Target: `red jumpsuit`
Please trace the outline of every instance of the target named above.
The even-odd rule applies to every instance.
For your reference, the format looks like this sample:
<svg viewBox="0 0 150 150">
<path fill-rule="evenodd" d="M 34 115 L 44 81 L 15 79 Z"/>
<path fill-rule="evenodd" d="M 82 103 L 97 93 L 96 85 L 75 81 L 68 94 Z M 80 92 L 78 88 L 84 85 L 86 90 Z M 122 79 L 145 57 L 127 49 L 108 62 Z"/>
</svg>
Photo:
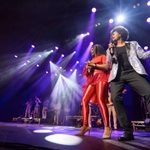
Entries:
<svg viewBox="0 0 150 150">
<path fill-rule="evenodd" d="M 83 72 L 83 74 L 86 78 L 87 79 L 85 84 L 83 86 L 83 91 L 84 91 L 82 99 L 82 106 L 83 122 L 83 126 L 88 126 L 88 122 L 89 106 L 89 101 L 91 100 L 98 105 L 100 111 L 103 119 L 104 125 L 105 127 L 109 127 L 109 119 L 108 110 L 106 104 L 107 102 L 108 104 L 108 75 L 110 75 L 106 72 L 108 71 L 95 69 L 92 67 L 90 68 L 90 72 L 87 71 L 86 67 L 84 67 Z M 91 61 L 92 63 L 99 64 L 105 64 L 106 62 L 106 57 L 105 55 L 101 55 L 99 56 L 95 56 Z"/>
</svg>

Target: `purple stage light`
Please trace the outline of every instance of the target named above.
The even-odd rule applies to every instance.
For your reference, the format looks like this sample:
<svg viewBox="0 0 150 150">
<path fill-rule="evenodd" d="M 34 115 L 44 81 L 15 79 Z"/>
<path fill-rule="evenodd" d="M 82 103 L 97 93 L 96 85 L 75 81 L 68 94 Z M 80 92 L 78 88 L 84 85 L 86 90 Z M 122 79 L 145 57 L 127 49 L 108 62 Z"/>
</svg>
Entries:
<svg viewBox="0 0 150 150">
<path fill-rule="evenodd" d="M 88 33 L 87 31 L 86 35 L 90 35 L 89 31 Z"/>
<path fill-rule="evenodd" d="M 86 35 L 82 34 L 81 33 L 81 37 L 84 37 Z"/>
<path fill-rule="evenodd" d="M 46 74 L 48 74 L 48 71 L 46 71 Z"/>
<path fill-rule="evenodd" d="M 16 58 L 18 58 L 18 56 L 16 55 L 13 56 Z"/>
<path fill-rule="evenodd" d="M 76 64 L 79 64 L 79 61 L 76 61 Z"/>
<path fill-rule="evenodd" d="M 95 13 L 96 12 L 96 8 L 92 8 L 92 12 Z"/>
<path fill-rule="evenodd" d="M 93 45 L 95 43 L 91 42 L 90 41 L 90 45 Z"/>
<path fill-rule="evenodd" d="M 147 4 L 147 6 L 150 6 L 150 1 L 148 1 Z"/>
<path fill-rule="evenodd" d="M 38 67 L 39 67 L 39 64 L 35 65 Z"/>
<path fill-rule="evenodd" d="M 113 19 L 109 19 L 109 22 L 110 24 L 114 22 L 114 20 Z"/>
<path fill-rule="evenodd" d="M 144 46 L 144 50 L 148 50 L 148 46 Z"/>
<path fill-rule="evenodd" d="M 35 45 L 31 45 L 32 48 L 35 48 Z"/>
<path fill-rule="evenodd" d="M 57 51 L 59 49 L 56 45 L 55 48 Z"/>
<path fill-rule="evenodd" d="M 61 57 L 64 57 L 64 54 L 62 54 Z"/>
<path fill-rule="evenodd" d="M 147 20 L 148 23 L 150 23 L 150 17 L 148 17 Z"/>
</svg>

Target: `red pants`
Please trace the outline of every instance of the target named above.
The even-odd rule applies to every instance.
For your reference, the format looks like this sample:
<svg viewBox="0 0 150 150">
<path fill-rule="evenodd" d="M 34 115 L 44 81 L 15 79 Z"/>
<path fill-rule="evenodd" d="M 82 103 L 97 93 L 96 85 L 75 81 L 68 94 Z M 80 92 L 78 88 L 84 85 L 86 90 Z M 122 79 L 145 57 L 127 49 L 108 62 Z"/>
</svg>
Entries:
<svg viewBox="0 0 150 150">
<path fill-rule="evenodd" d="M 106 96 L 107 82 L 104 82 L 102 81 L 97 84 L 95 85 L 89 85 L 83 95 L 82 100 L 82 110 L 83 120 L 83 124 L 84 126 L 88 126 L 88 122 L 89 106 L 89 102 L 92 98 L 94 94 L 96 97 L 96 101 L 97 103 L 102 116 L 105 128 L 106 127 L 110 126 L 109 125 L 109 119 L 108 110 L 106 105 L 106 101 L 107 97 Z"/>
</svg>

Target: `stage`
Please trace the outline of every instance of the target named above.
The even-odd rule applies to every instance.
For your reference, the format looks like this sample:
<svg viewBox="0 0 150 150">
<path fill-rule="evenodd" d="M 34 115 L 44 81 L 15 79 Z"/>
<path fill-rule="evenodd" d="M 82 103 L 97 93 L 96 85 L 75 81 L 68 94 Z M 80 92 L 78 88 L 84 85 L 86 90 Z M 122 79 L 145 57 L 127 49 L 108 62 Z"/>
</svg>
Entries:
<svg viewBox="0 0 150 150">
<path fill-rule="evenodd" d="M 105 140 L 101 139 L 103 132 L 102 128 L 92 128 L 90 136 L 87 133 L 84 137 L 74 136 L 79 132 L 80 128 L 75 127 L 71 126 L 55 126 L 40 124 L 15 123 L 7 123 L 1 122 L 0 125 L 0 149 L 17 149 L 15 150 L 22 149 L 20 150 L 29 149 L 44 149 L 65 150 L 100 150 L 100 149 L 104 150 L 108 149 L 115 150 L 127 149 L 134 150 L 148 150 L 150 146 L 150 132 L 142 131 L 138 131 L 134 132 L 135 137 L 134 141 L 123 142 L 119 142 L 117 141 L 117 137 L 121 136 L 123 132 L 122 130 L 113 130 L 112 133 L 112 139 L 108 140 Z"/>
</svg>

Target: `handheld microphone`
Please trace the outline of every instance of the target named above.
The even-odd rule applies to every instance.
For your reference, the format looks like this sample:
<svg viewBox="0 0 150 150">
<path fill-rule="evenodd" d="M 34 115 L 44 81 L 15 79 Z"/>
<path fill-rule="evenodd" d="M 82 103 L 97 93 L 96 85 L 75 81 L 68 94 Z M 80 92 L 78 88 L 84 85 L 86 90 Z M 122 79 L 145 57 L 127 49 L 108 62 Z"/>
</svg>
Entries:
<svg viewBox="0 0 150 150">
<path fill-rule="evenodd" d="M 116 46 L 117 42 L 116 40 L 112 40 L 111 38 L 110 43 L 112 43 L 113 47 L 108 50 L 110 50 L 110 54 L 113 55 L 114 55 L 114 47 Z"/>
</svg>

